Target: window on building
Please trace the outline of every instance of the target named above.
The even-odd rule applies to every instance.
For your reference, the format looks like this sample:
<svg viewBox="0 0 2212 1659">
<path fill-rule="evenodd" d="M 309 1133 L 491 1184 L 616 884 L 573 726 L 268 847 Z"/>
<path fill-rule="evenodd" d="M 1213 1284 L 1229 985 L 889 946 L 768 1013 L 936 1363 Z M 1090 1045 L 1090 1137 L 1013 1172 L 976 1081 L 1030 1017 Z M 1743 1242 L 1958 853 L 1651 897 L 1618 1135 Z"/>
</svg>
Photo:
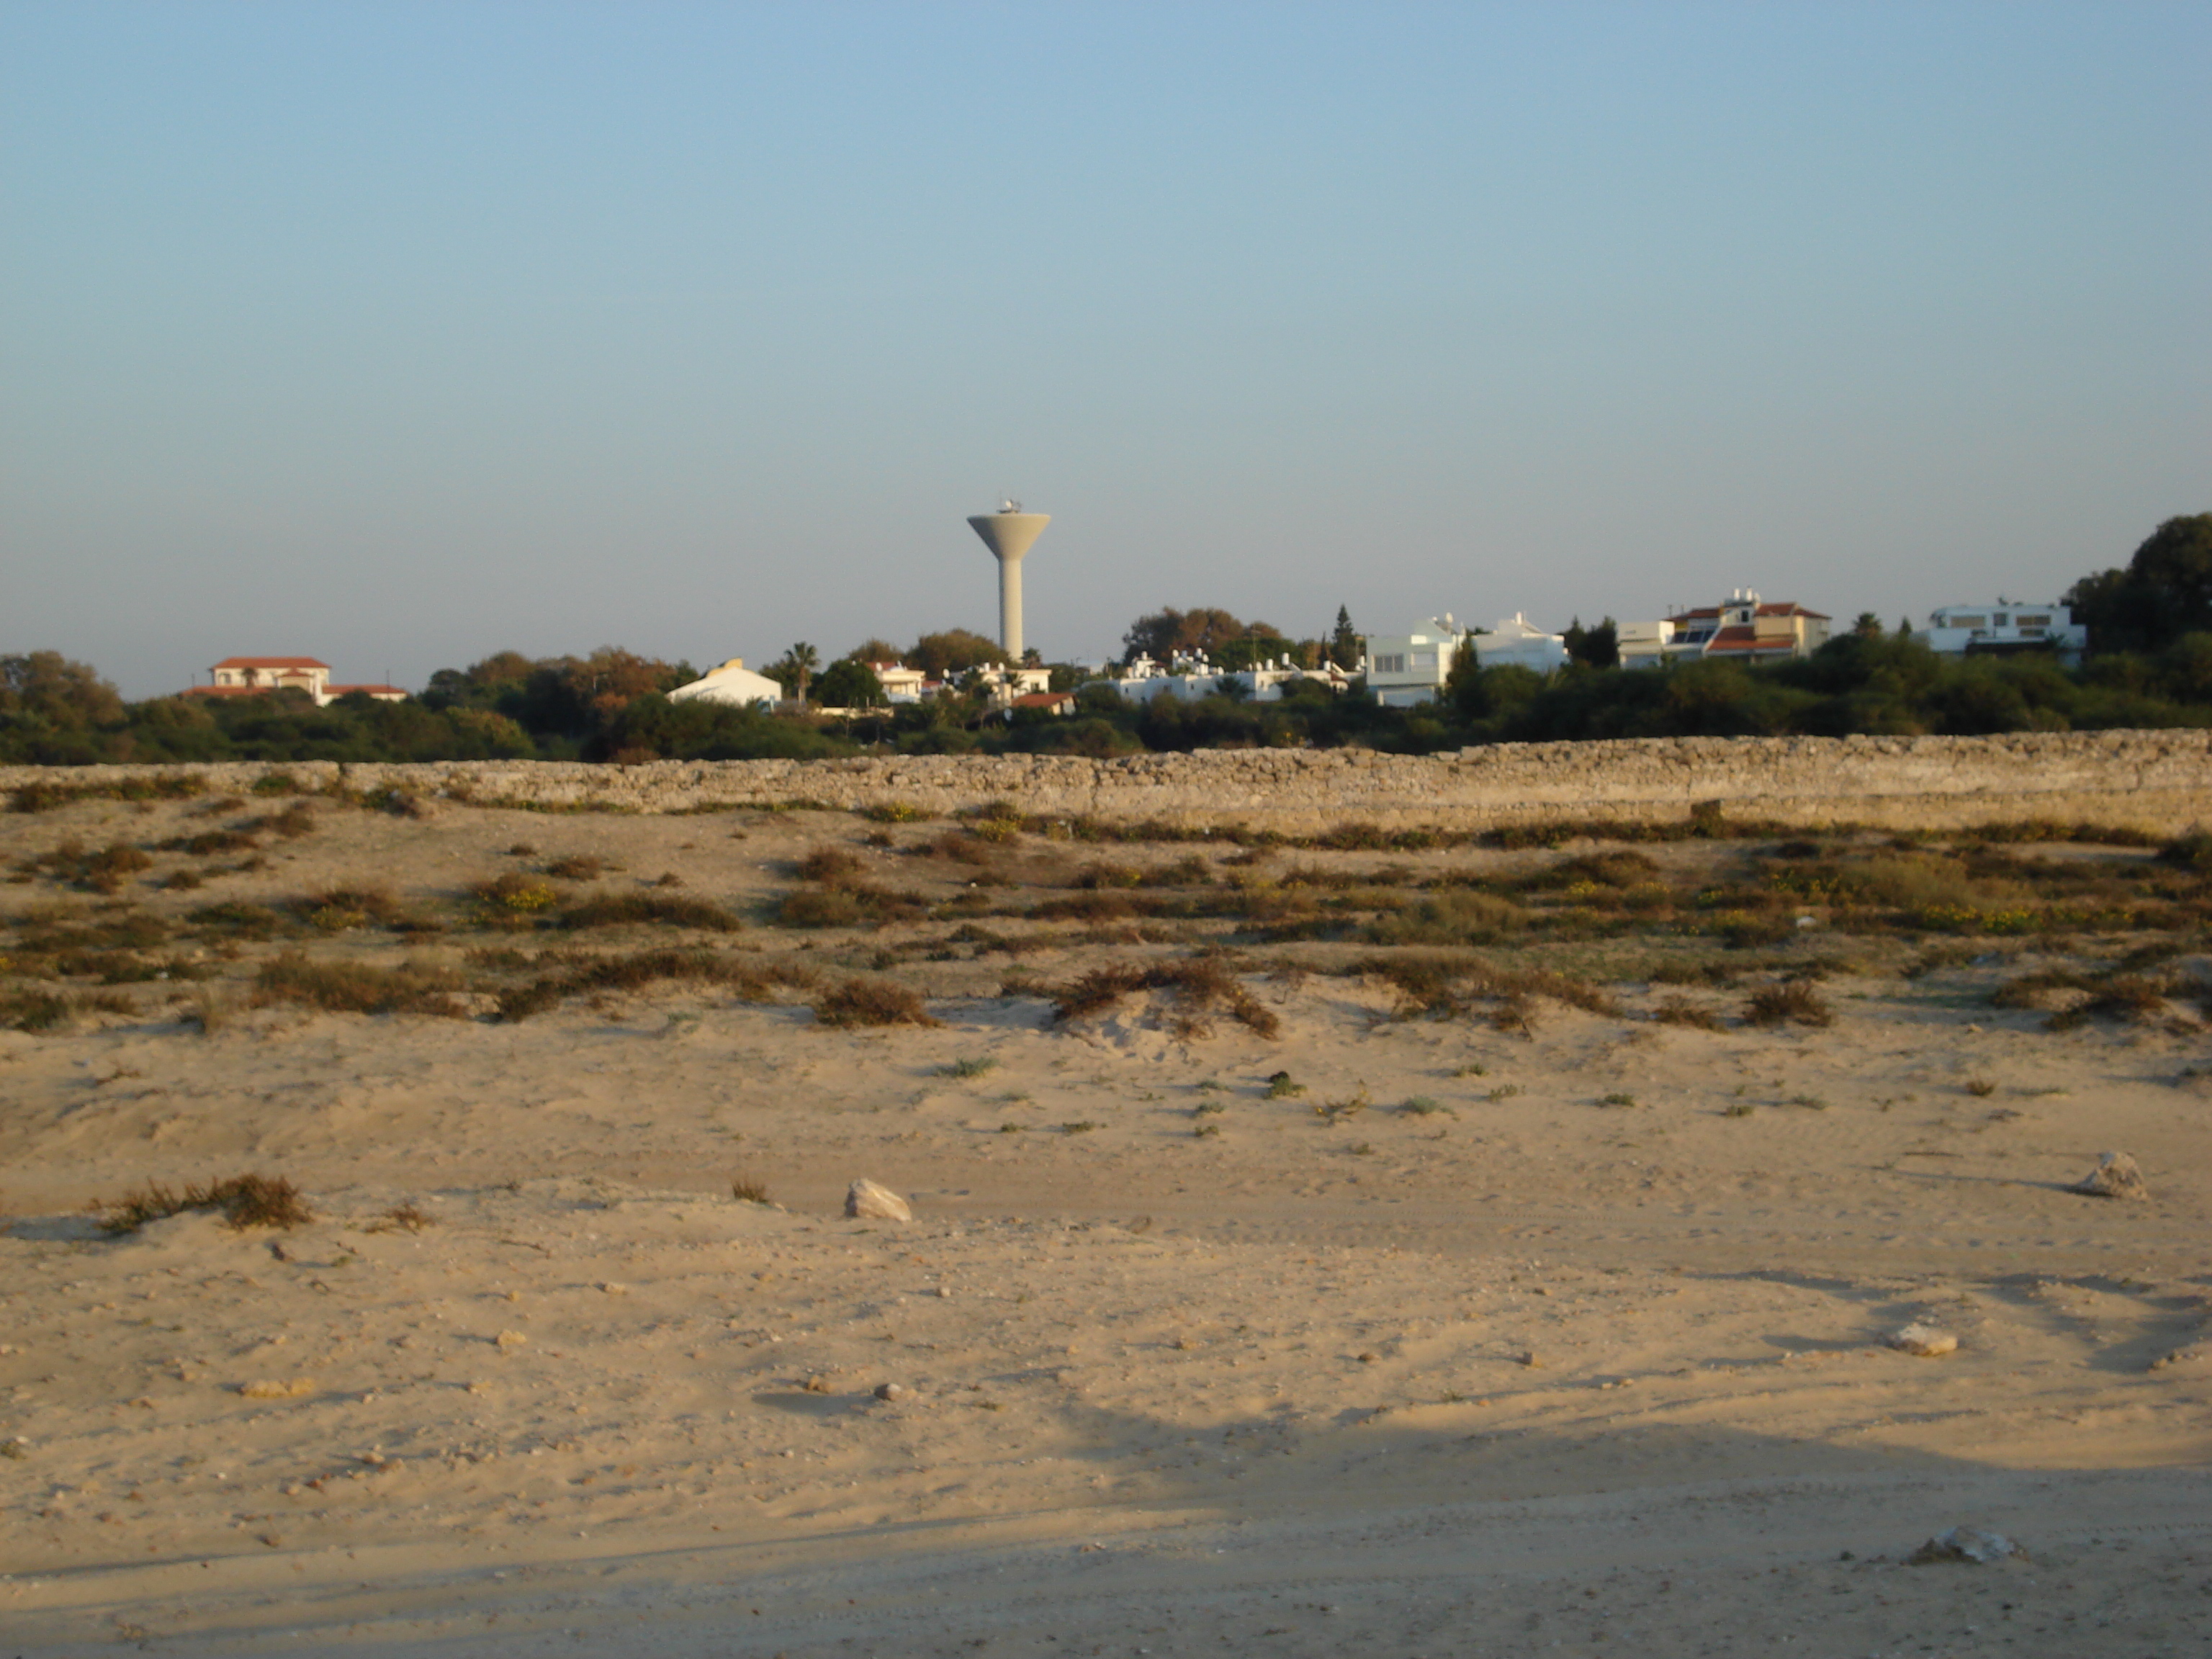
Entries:
<svg viewBox="0 0 2212 1659">
<path fill-rule="evenodd" d="M 1386 674 L 1403 673 L 1407 672 L 1407 659 L 1404 653 L 1380 653 L 1375 659 L 1376 672 Z"/>
</svg>

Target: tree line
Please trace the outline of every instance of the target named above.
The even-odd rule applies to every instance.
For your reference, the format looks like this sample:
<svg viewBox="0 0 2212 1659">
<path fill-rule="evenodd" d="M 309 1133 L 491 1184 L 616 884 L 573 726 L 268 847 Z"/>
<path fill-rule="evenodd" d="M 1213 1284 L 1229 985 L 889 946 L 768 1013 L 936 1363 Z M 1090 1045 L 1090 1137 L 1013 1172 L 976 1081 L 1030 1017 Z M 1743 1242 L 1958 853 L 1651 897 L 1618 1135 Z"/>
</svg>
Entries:
<svg viewBox="0 0 2212 1659">
<path fill-rule="evenodd" d="M 2082 577 L 2063 598 L 2091 630 L 2091 651 L 2077 668 L 2047 654 L 1942 656 L 1867 615 L 1810 657 L 1754 665 L 1701 659 L 1657 670 L 1620 671 L 1611 620 L 1568 630 L 1569 665 L 1546 677 L 1517 666 L 1482 667 L 1463 651 L 1436 704 L 1406 709 L 1381 708 L 1358 689 L 1340 696 L 1316 683 L 1293 683 L 1279 702 L 1257 702 L 1231 689 L 1194 702 L 1165 695 L 1139 704 L 1066 664 L 1052 668 L 1054 687 L 1077 694 L 1073 714 L 993 711 L 979 694 L 955 691 L 918 705 L 887 706 L 870 663 L 900 659 L 938 678 L 1006 659 L 994 641 L 961 629 L 922 635 L 910 648 L 869 639 L 828 665 L 803 641 L 763 669 L 793 699 L 856 712 L 771 714 L 666 696 L 698 675 L 695 668 L 608 647 L 585 655 L 532 659 L 510 650 L 434 674 L 421 697 L 389 704 L 356 693 L 320 709 L 298 690 L 240 697 L 167 696 L 129 703 L 93 668 L 46 650 L 0 657 L 0 763 L 47 764 L 239 760 L 349 762 L 545 758 L 632 763 L 653 759 L 812 758 L 871 752 L 1065 752 L 1098 756 L 1223 746 L 1360 745 L 1409 753 L 1498 742 L 1690 735 L 1991 733 L 2014 731 L 2212 726 L 2212 514 L 2168 520 L 2123 565 Z M 1328 634 L 1301 641 L 1217 608 L 1165 609 L 1137 618 L 1122 638 L 1126 658 L 1201 653 L 1224 670 L 1286 657 L 1303 666 L 1357 665 L 1360 639 L 1343 608 Z"/>
</svg>

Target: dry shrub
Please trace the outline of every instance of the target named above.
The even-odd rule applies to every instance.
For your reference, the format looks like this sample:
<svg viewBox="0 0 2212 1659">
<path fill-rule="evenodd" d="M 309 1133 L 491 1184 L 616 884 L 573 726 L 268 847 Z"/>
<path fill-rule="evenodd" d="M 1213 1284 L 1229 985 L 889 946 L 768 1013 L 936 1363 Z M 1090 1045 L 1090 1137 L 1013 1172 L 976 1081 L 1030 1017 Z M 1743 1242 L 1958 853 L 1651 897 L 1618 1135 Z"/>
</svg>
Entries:
<svg viewBox="0 0 2212 1659">
<path fill-rule="evenodd" d="M 951 830 L 938 837 L 928 845 L 935 854 L 957 863 L 971 866 L 991 866 L 1000 862 L 1000 852 L 993 837 L 981 837 L 972 830 Z"/>
<path fill-rule="evenodd" d="M 147 853 L 131 843 L 118 842 L 96 851 L 88 849 L 82 842 L 74 838 L 65 841 L 51 853 L 27 860 L 20 866 L 27 872 L 42 870 L 58 879 L 106 896 L 118 892 L 129 875 L 149 868 L 153 861 Z"/>
<path fill-rule="evenodd" d="M 436 1218 L 410 1202 L 389 1208 L 363 1231 L 374 1233 L 399 1231 L 417 1233 L 434 1224 Z"/>
<path fill-rule="evenodd" d="M 754 1178 L 740 1176 L 732 1181 L 732 1196 L 738 1201 L 765 1205 L 772 1202 L 771 1194 L 764 1182 Z"/>
<path fill-rule="evenodd" d="M 1365 929 L 1367 937 L 1375 943 L 1394 945 L 1458 945 L 1493 944 L 1526 929 L 1531 918 L 1520 906 L 1494 895 L 1468 890 L 1451 890 L 1425 897 L 1391 915 L 1379 917 Z"/>
<path fill-rule="evenodd" d="M 2161 845 L 2157 855 L 2160 861 L 2201 873 L 2212 874 L 2212 832 L 2193 827 L 2189 832 Z"/>
<path fill-rule="evenodd" d="M 493 911 L 517 916 L 540 914 L 556 905 L 560 896 L 556 890 L 544 881 L 515 872 L 507 872 L 494 878 L 471 883 L 469 890 L 477 898 Z"/>
<path fill-rule="evenodd" d="M 1039 921 L 1063 920 L 1097 922 L 1156 915 L 1164 908 L 1163 900 L 1151 896 L 1112 890 L 1080 891 L 1042 902 L 1031 908 L 1029 915 Z"/>
<path fill-rule="evenodd" d="M 274 936 L 283 921 L 281 915 L 266 907 L 241 901 L 228 901 L 214 905 L 198 908 L 189 913 L 187 920 L 205 933 L 224 938 L 247 940 L 264 940 Z"/>
<path fill-rule="evenodd" d="M 257 837 L 240 827 L 202 832 L 192 836 L 173 838 L 158 844 L 160 850 L 179 853 L 195 857 L 211 857 L 258 849 L 260 843 Z"/>
<path fill-rule="evenodd" d="M 862 860 L 845 847 L 832 845 L 817 848 L 798 861 L 794 870 L 800 878 L 830 887 L 857 884 L 865 867 Z"/>
<path fill-rule="evenodd" d="M 675 981 L 710 983 L 726 988 L 743 1001 L 769 1001 L 776 987 L 811 985 L 814 976 L 804 969 L 779 964 L 765 965 L 702 949 L 659 951 L 568 961 L 562 971 L 500 994 L 497 1013 L 503 1023 L 515 1023 L 555 1006 L 569 995 L 601 991 L 637 991 L 659 981 Z"/>
<path fill-rule="evenodd" d="M 1646 854 L 1623 848 L 1562 859 L 1529 878 L 1525 884 L 1533 890 L 1559 890 L 1583 884 L 1623 890 L 1650 884 L 1658 878 L 1661 866 Z"/>
<path fill-rule="evenodd" d="M 544 874 L 556 879 L 579 882 L 596 879 L 610 867 L 606 861 L 596 856 L 583 854 L 571 854 L 555 859 L 545 866 Z"/>
<path fill-rule="evenodd" d="M 1822 1029 L 1833 1024 L 1833 1012 L 1812 984 L 1803 980 L 1794 980 L 1756 992 L 1747 1003 L 1744 1018 L 1751 1024 L 1769 1029 L 1793 1022 Z"/>
<path fill-rule="evenodd" d="M 923 820 L 931 816 L 927 811 L 912 804 L 900 800 L 871 805 L 860 810 L 860 816 L 872 822 L 882 823 L 902 823 Z"/>
<path fill-rule="evenodd" d="M 374 925 L 389 927 L 401 927 L 409 920 L 404 905 L 387 888 L 379 885 L 362 887 L 337 887 L 316 890 L 295 902 L 292 908 L 311 925 L 325 932 L 336 932 Z"/>
<path fill-rule="evenodd" d="M 1532 969 L 1505 969 L 1474 956 L 1440 951 L 1410 951 L 1360 958 L 1349 964 L 1348 972 L 1382 978 L 1401 993 L 1400 1017 L 1455 1015 L 1468 1012 L 1475 1000 L 1498 1003 L 1492 1021 L 1502 1029 L 1528 1029 L 1533 1023 L 1534 1000 L 1542 998 L 1597 1014 L 1618 1017 L 1623 1012 L 1616 1000 L 1601 987 L 1577 977 Z"/>
<path fill-rule="evenodd" d="M 1723 1030 L 1723 1022 L 1717 1013 L 1680 997 L 1666 999 L 1651 1014 L 1651 1018 L 1658 1023 L 1692 1027 L 1710 1030 Z"/>
<path fill-rule="evenodd" d="M 2085 1002 L 2052 1014 L 2045 1024 L 2049 1030 L 2071 1030 L 2094 1018 L 2115 1018 L 2136 1024 L 2150 1022 L 2166 1016 L 2168 999 L 2177 988 L 2169 982 L 2132 975 L 2117 974 L 2086 987 L 2092 994 Z"/>
<path fill-rule="evenodd" d="M 38 991 L 12 990 L 0 992 L 0 1027 L 27 1032 L 38 1032 L 55 1030 L 67 1021 L 72 1008 L 68 997 Z"/>
<path fill-rule="evenodd" d="M 1078 889 L 1091 890 L 1126 889 L 1139 886 L 1144 880 L 1143 872 L 1133 866 L 1108 860 L 1093 860 L 1085 865 L 1078 871 L 1070 884 Z"/>
<path fill-rule="evenodd" d="M 1157 867 L 1144 873 L 1140 878 L 1142 885 L 1155 887 L 1182 887 L 1210 884 L 1215 878 L 1214 870 L 1204 857 L 1194 854 L 1185 856 L 1170 865 Z"/>
<path fill-rule="evenodd" d="M 316 961 L 291 950 L 263 964 L 256 978 L 255 1005 L 295 1004 L 329 1012 L 368 1014 L 410 1013 L 450 1018 L 459 1018 L 462 1012 L 451 994 L 463 988 L 459 975 L 450 969 L 411 962 L 391 969 L 358 963 Z"/>
<path fill-rule="evenodd" d="M 1151 966 L 1127 964 L 1094 969 L 1054 994 L 1054 1019 L 1062 1022 L 1104 1012 L 1132 994 L 1144 991 L 1167 991 L 1176 999 L 1172 1028 L 1179 1037 L 1210 1035 L 1209 1012 L 1218 1007 L 1264 1038 L 1279 1035 L 1280 1019 L 1248 991 L 1226 961 L 1212 956 Z"/>
<path fill-rule="evenodd" d="M 204 1185 L 190 1184 L 177 1192 L 152 1181 L 113 1203 L 102 1206 L 101 1228 L 112 1236 L 133 1233 L 149 1224 L 190 1211 L 218 1211 L 233 1228 L 264 1227 L 288 1229 L 305 1224 L 313 1218 L 296 1186 L 288 1178 L 249 1173 Z"/>
<path fill-rule="evenodd" d="M 567 908 L 558 916 L 560 926 L 573 929 L 634 924 L 656 924 L 724 933 L 740 931 L 744 924 L 738 916 L 709 901 L 659 893 L 598 895 Z"/>
<path fill-rule="evenodd" d="M 810 929 L 881 925 L 917 917 L 926 907 L 913 895 L 895 893 L 855 880 L 845 885 L 805 887 L 786 896 L 779 903 L 775 920 L 781 926 Z"/>
<path fill-rule="evenodd" d="M 890 980 L 854 978 L 849 979 L 823 994 L 815 1004 L 816 1017 L 824 1025 L 877 1027 L 901 1024 L 935 1027 L 940 1024 L 927 1011 L 920 994 Z"/>
<path fill-rule="evenodd" d="M 1650 970 L 1650 981 L 1656 985 L 1706 985 L 1722 987 L 1733 985 L 1744 969 L 1741 964 L 1731 964 L 1717 962 L 1698 963 L 1661 963 Z"/>
</svg>

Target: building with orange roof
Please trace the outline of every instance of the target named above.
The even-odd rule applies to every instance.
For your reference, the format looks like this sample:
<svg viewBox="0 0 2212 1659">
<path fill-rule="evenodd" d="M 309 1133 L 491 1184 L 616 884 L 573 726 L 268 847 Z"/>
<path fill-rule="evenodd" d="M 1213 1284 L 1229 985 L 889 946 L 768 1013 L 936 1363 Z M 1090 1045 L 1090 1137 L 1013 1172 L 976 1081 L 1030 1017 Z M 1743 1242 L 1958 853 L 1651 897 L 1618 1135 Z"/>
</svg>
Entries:
<svg viewBox="0 0 2212 1659">
<path fill-rule="evenodd" d="M 403 688 L 380 683 L 331 684 L 330 665 L 310 657 L 290 656 L 239 657 L 227 658 L 210 667 L 210 684 L 189 687 L 185 696 L 228 697 L 264 695 L 286 689 L 302 690 L 320 708 L 348 695 L 359 693 L 383 702 L 404 701 L 410 694 Z"/>
<path fill-rule="evenodd" d="M 1829 639 L 1831 617 L 1794 603 L 1765 603 L 1755 591 L 1740 588 L 1723 605 L 1686 610 L 1656 621 L 1631 621 L 1617 625 L 1620 667 L 1647 668 L 1682 658 L 1715 658 L 1748 663 L 1812 655 Z"/>
</svg>

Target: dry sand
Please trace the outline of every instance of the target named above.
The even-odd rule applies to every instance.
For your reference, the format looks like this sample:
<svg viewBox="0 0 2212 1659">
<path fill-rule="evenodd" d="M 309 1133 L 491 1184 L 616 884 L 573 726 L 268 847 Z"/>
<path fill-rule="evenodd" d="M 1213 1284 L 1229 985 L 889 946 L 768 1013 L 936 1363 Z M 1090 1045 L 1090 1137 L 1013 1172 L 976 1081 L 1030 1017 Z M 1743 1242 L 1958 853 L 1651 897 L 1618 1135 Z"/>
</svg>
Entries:
<svg viewBox="0 0 2212 1659">
<path fill-rule="evenodd" d="M 1468 1020 L 1389 1021 L 1385 987 L 1327 975 L 1250 980 L 1284 1029 L 1182 1037 L 1154 1003 L 1056 1026 L 1043 1000 L 995 994 L 1009 961 L 963 950 L 897 969 L 929 993 L 939 1029 L 829 1030 L 798 1003 L 748 1004 L 682 983 L 569 1003 L 520 1024 L 243 1006 L 204 1035 L 175 1021 L 159 983 L 51 1033 L 0 1033 L 0 1648 L 8 1652 L 756 1655 L 1389 1654 L 2197 1655 L 2212 1635 L 2212 1093 L 2189 1072 L 2205 1042 L 2182 1023 L 2053 1033 L 1985 1003 L 1995 968 L 1832 981 L 1832 1028 L 1707 1030 L 1550 1007 L 1526 1035 Z M 515 864 L 510 843 L 602 856 L 753 914 L 792 884 L 790 859 L 866 827 L 825 814 L 568 819 L 449 809 L 424 822 L 333 809 L 316 833 L 192 894 L 132 890 L 156 913 L 373 879 L 428 905 Z M 256 1169 L 297 1181 L 317 1219 L 276 1233 L 188 1212 L 111 1240 L 84 1210 L 149 1177 L 174 1183 Z M 10 860 L 82 838 L 173 836 L 202 809 L 96 802 L 0 820 Z M 754 926 L 739 944 L 781 959 L 867 965 L 889 934 L 802 935 Z M 2027 1553 L 1990 1565 L 1907 1565 L 1923 1540 L 1961 1523 L 2015 1538 Z M 2129 1204 L 2064 1191 L 2113 1147 L 2141 1160 L 2154 1196 Z M 910 1196 L 910 1223 L 843 1220 L 845 1184 L 865 1175 Z M 1912 1321 L 1955 1334 L 1956 1352 L 1920 1359 L 1884 1345 Z M 1021 973 L 1062 981 L 1085 960 L 1079 945 L 1024 955 Z M 328 948 L 396 961 L 399 943 L 348 933 Z M 447 935 L 412 949 L 458 964 L 481 938 Z M 5 902 L 98 908 L 30 883 Z M 773 1204 L 733 1200 L 733 1178 L 763 1182 Z"/>
</svg>

